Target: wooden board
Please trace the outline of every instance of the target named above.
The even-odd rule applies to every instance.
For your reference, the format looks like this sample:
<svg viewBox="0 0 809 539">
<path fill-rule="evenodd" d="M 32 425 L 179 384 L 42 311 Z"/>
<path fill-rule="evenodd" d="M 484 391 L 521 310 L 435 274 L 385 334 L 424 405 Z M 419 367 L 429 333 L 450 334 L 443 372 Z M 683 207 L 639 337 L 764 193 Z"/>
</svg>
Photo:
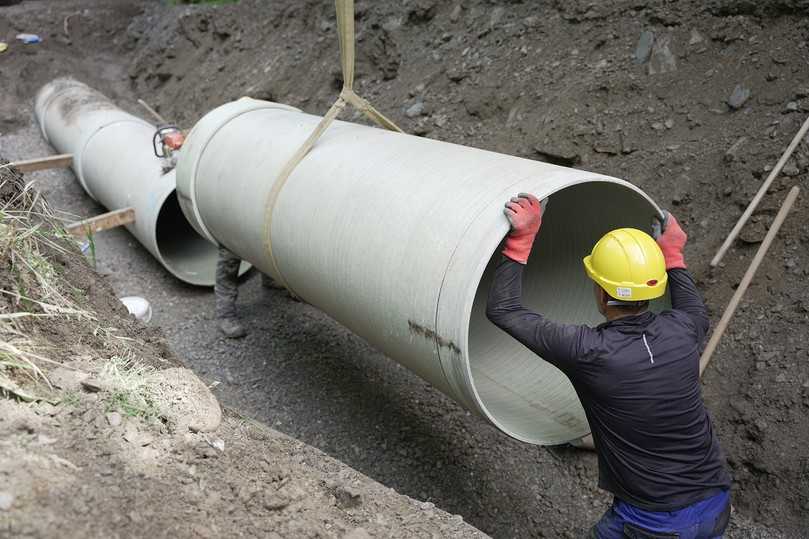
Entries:
<svg viewBox="0 0 809 539">
<path fill-rule="evenodd" d="M 124 208 L 119 210 L 100 215 L 70 224 L 65 227 L 66 231 L 77 237 L 85 237 L 98 232 L 116 227 L 130 224 L 135 222 L 135 212 L 133 208 Z"/>
<path fill-rule="evenodd" d="M 775 167 L 764 182 L 757 193 L 744 212 L 710 263 L 710 267 L 716 267 L 720 262 L 739 234 L 744 226 L 755 210 L 762 199 L 766 194 L 774 180 L 776 179 L 796 148 L 809 131 L 809 118 L 807 118 L 790 144 L 782 155 Z"/>
<path fill-rule="evenodd" d="M 795 185 L 789 192 L 752 261 L 731 299 L 713 333 L 700 359 L 700 374 L 701 376 L 710 361 L 715 350 L 728 325 L 758 269 L 759 266 L 765 257 L 780 228 L 799 195 L 801 189 Z"/>
<path fill-rule="evenodd" d="M 18 161 L 10 164 L 17 168 L 20 172 L 25 173 L 41 170 L 61 168 L 67 168 L 71 166 L 73 161 L 73 156 L 70 154 L 63 154 L 42 158 L 20 161 Z"/>
</svg>

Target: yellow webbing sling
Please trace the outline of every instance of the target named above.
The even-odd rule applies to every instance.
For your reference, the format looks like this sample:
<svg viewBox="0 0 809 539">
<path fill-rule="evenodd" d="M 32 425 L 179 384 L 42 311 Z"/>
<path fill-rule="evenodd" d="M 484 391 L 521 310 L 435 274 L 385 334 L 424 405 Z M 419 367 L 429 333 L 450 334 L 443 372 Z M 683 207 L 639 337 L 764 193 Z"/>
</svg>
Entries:
<svg viewBox="0 0 809 539">
<path fill-rule="evenodd" d="M 398 126 L 373 107 L 369 102 L 355 93 L 353 89 L 355 60 L 354 0 L 335 0 L 342 72 L 343 76 L 343 87 L 337 99 L 315 129 L 286 163 L 273 185 L 267 200 L 265 222 L 266 238 L 265 242 L 274 270 L 281 283 L 291 294 L 295 295 L 280 270 L 273 252 L 272 243 L 272 223 L 274 209 L 280 192 L 291 174 L 312 148 L 333 121 L 349 103 L 381 127 L 392 131 L 403 132 Z"/>
</svg>

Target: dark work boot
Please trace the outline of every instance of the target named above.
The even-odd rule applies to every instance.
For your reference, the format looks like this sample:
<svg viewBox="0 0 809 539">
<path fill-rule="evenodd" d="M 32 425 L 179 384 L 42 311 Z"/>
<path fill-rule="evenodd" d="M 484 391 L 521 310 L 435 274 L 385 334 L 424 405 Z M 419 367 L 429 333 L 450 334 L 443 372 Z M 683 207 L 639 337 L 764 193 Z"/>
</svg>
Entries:
<svg viewBox="0 0 809 539">
<path fill-rule="evenodd" d="M 220 247 L 216 270 L 214 291 L 215 295 L 215 314 L 219 330 L 228 338 L 240 338 L 245 336 L 247 332 L 239 320 L 236 311 L 236 302 L 238 295 L 238 272 L 241 260 L 224 247 Z"/>
</svg>

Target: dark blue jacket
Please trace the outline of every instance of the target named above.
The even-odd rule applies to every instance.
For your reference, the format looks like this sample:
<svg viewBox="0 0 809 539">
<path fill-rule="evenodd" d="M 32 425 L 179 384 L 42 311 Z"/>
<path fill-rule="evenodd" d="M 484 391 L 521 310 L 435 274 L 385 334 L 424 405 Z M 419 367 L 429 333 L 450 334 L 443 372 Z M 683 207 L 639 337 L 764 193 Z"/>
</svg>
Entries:
<svg viewBox="0 0 809 539">
<path fill-rule="evenodd" d="M 487 315 L 492 322 L 567 375 L 576 390 L 585 411 L 597 449 L 599 465 L 599 486 L 632 505 L 651 511 L 670 511 L 690 505 L 730 487 L 731 480 L 724 466 L 724 459 L 701 395 L 699 375 L 700 349 L 709 325 L 706 309 L 693 280 L 685 269 L 669 270 L 669 288 L 673 309 L 656 314 L 648 312 L 615 320 L 595 327 L 555 323 L 521 305 L 523 265 L 506 258 L 497 269 L 488 302 Z"/>
</svg>

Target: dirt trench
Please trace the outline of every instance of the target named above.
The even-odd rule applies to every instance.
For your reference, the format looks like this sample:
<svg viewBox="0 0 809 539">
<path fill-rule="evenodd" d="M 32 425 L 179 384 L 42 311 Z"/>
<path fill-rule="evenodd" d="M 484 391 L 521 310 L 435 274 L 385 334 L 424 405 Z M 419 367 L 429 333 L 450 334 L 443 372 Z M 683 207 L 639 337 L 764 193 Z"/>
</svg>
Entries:
<svg viewBox="0 0 809 539">
<path fill-rule="evenodd" d="M 634 182 L 679 216 L 690 236 L 687 257 L 716 321 L 791 184 L 806 184 L 809 150 L 803 143 L 720 268 L 711 272 L 707 262 L 809 112 L 808 20 L 806 2 L 619 1 L 615 2 L 417 2 L 358 2 L 358 90 L 410 133 L 611 174 Z M 99 267 L 118 294 L 142 294 L 156 306 L 153 324 L 163 329 L 172 348 L 209 382 L 220 382 L 217 392 L 224 402 L 334 456 L 388 486 L 456 513 L 492 536 L 573 536 L 602 513 L 609 499 L 596 489 L 595 457 L 564 448 L 535 448 L 505 438 L 311 307 L 290 301 L 281 291 L 262 290 L 254 277 L 243 286 L 239 307 L 252 333 L 244 341 L 226 342 L 215 334 L 210 293 L 174 282 L 125 232 L 118 230 L 99 238 Z M 119 4 L 70 0 L 58 5 L 32 1 L 13 7 L 15 18 L 0 12 L 4 35 L 39 25 L 50 32 L 41 46 L 6 57 L 5 71 L 21 80 L 15 92 L 0 99 L 1 145 L 9 157 L 27 157 L 48 151 L 26 117 L 35 89 L 57 75 L 73 74 L 135 113 L 134 97 L 143 97 L 176 122 L 189 126 L 212 107 L 243 95 L 275 100 L 323 114 L 340 86 L 331 3 L 243 0 L 236 5 L 172 7 L 153 2 Z M 809 434 L 805 418 L 809 402 L 809 317 L 807 204 L 801 196 L 706 374 L 704 392 L 734 477 L 735 522 L 753 522 L 737 536 L 803 536 L 809 524 Z M 77 213 L 98 213 L 66 172 L 42 173 L 38 182 L 58 207 Z M 61 24 L 70 13 L 69 33 L 65 35 Z"/>
</svg>

